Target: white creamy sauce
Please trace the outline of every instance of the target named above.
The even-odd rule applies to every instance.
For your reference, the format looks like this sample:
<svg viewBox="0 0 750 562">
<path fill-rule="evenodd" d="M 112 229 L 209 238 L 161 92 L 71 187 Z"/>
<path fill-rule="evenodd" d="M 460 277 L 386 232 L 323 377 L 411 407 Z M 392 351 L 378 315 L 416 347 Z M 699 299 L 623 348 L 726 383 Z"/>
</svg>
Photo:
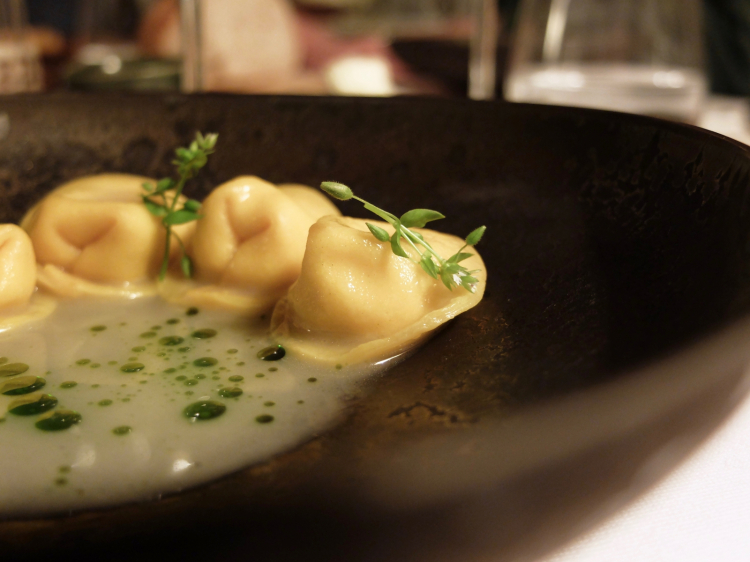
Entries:
<svg viewBox="0 0 750 562">
<path fill-rule="evenodd" d="M 232 313 L 205 310 L 193 315 L 153 297 L 132 301 L 63 301 L 48 320 L 0 335 L 0 356 L 8 359 L 4 364 L 25 363 L 30 370 L 16 376 L 0 376 L 0 387 L 18 377 L 41 376 L 47 384 L 36 392 L 55 396 L 58 410 L 65 409 L 80 413 L 81 421 L 64 430 L 44 431 L 34 425 L 45 414 L 17 415 L 9 411 L 13 402 L 31 395 L 0 396 L 0 501 L 0 517 L 58 512 L 144 500 L 206 482 L 288 450 L 334 423 L 342 411 L 342 397 L 355 391 L 357 383 L 384 365 L 337 368 L 306 363 L 290 354 L 275 362 L 258 359 L 257 352 L 270 344 L 265 323 L 254 325 Z M 224 404 L 226 411 L 213 419 L 195 420 L 184 415 L 188 405 L 208 400 Z M 216 336 L 200 339 L 190 335 L 205 328 L 216 330 Z M 141 363 L 144 369 L 129 374 L 120 369 L 129 363 Z M 159 340 L 170 335 L 184 338 L 184 342 L 169 346 Z M 207 357 L 217 359 L 216 365 L 199 367 L 193 361 Z M 241 389 L 239 397 L 221 397 L 222 389 Z"/>
</svg>

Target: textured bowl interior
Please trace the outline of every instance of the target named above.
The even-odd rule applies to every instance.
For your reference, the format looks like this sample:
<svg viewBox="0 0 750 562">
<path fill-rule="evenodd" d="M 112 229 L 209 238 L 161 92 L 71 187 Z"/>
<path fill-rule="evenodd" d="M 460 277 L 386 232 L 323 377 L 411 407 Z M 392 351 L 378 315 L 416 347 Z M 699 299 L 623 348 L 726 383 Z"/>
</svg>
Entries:
<svg viewBox="0 0 750 562">
<path fill-rule="evenodd" d="M 744 146 L 699 129 L 641 117 L 567 108 L 419 99 L 371 100 L 284 97 L 112 95 L 64 95 L 2 98 L 0 133 L 0 220 L 17 221 L 27 207 L 63 181 L 84 174 L 119 171 L 160 177 L 169 174 L 172 149 L 189 141 L 196 130 L 220 133 L 218 151 L 190 194 L 197 197 L 216 184 L 240 174 L 255 174 L 275 182 L 319 183 L 330 178 L 352 185 L 361 196 L 397 213 L 416 207 L 438 208 L 449 217 L 439 227 L 460 236 L 485 223 L 488 232 L 480 247 L 490 275 L 485 300 L 438 334 L 420 352 L 351 396 L 341 423 L 295 450 L 201 488 L 149 503 L 43 519 L 0 522 L 0 543 L 16 554 L 106 548 L 113 560 L 197 554 L 206 559 L 229 559 L 256 554 L 279 560 L 308 559 L 441 559 L 436 547 L 455 554 L 473 549 L 443 528 L 473 519 L 454 501 L 389 507 L 372 500 L 365 475 L 392 461 L 392 452 L 444 434 L 470 444 L 477 433 L 538 405 L 628 377 L 631 371 L 683 347 L 745 315 L 750 304 L 748 228 L 750 152 Z M 513 520 L 513 531 L 499 532 L 496 547 L 532 536 L 546 502 L 526 483 L 514 501 L 542 506 L 518 518 L 501 505 L 492 508 L 498 522 Z M 431 476 L 443 487 L 451 485 L 452 472 L 435 469 Z M 363 217 L 361 206 L 342 203 L 344 213 Z M 495 462 L 499 474 L 510 460 L 499 454 Z"/>
</svg>

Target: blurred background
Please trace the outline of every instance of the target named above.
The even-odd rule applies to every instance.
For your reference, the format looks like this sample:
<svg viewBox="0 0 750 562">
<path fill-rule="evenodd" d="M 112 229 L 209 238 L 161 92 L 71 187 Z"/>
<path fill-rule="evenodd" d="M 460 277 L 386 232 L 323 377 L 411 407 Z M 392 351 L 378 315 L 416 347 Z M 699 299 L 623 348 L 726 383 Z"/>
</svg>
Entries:
<svg viewBox="0 0 750 562">
<path fill-rule="evenodd" d="M 707 102 L 717 95 L 746 96 L 750 93 L 750 0 L 0 0 L 0 92 L 109 89 L 211 91 L 313 95 L 428 95 L 588 106 L 654 115 L 699 124 Z"/>
</svg>

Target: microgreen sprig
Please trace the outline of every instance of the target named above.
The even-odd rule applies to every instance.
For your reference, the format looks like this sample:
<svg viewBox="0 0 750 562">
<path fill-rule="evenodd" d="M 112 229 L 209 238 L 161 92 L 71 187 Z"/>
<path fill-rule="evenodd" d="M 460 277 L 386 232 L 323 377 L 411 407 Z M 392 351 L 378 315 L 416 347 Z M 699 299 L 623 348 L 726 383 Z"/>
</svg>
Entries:
<svg viewBox="0 0 750 562">
<path fill-rule="evenodd" d="M 187 180 L 195 177 L 200 169 L 205 166 L 209 155 L 213 153 L 218 137 L 214 132 L 204 135 L 198 132 L 194 141 L 186 148 L 179 148 L 175 150 L 176 157 L 172 162 L 176 168 L 179 179 L 165 178 L 158 181 L 156 185 L 146 182 L 142 184 L 145 194 L 141 195 L 145 206 L 152 215 L 159 217 L 166 230 L 165 247 L 163 259 L 158 279 L 164 281 L 168 269 L 171 240 L 172 236 L 178 241 L 182 254 L 180 262 L 182 271 L 185 277 L 191 278 L 193 269 L 192 262 L 186 252 L 185 246 L 182 240 L 172 228 L 173 226 L 188 223 L 201 218 L 200 212 L 201 202 L 188 198 L 178 210 L 177 205 Z M 167 192 L 171 192 L 171 202 L 167 196 Z"/>
<path fill-rule="evenodd" d="M 387 231 L 377 225 L 366 223 L 369 230 L 379 241 L 389 242 L 394 254 L 420 265 L 425 272 L 435 279 L 440 279 L 449 290 L 459 286 L 472 293 L 476 291 L 477 278 L 472 275 L 480 270 L 469 271 L 459 263 L 474 255 L 463 251 L 468 247 L 473 247 L 480 241 L 487 227 L 481 226 L 470 233 L 465 240 L 464 246 L 447 259 L 443 259 L 424 238 L 420 233 L 411 230 L 411 228 L 422 228 L 429 222 L 445 218 L 441 213 L 428 209 L 413 209 L 403 214 L 400 218 L 354 195 L 349 187 L 341 183 L 328 181 L 321 184 L 321 189 L 332 197 L 343 201 L 353 199 L 363 203 L 364 207 L 394 227 L 394 235 L 389 235 Z M 420 259 L 412 258 L 403 248 L 402 241 L 406 241 Z"/>
</svg>

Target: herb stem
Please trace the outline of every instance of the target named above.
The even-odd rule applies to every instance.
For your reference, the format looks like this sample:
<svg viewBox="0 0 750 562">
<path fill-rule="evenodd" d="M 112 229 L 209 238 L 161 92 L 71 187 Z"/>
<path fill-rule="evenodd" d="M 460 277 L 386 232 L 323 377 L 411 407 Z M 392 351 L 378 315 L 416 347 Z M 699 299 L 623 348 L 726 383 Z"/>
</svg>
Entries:
<svg viewBox="0 0 750 562">
<path fill-rule="evenodd" d="M 169 257 L 171 244 L 171 240 L 172 228 L 166 228 L 165 243 L 165 251 L 164 256 L 158 277 L 159 281 L 163 281 L 165 279 L 169 264 Z"/>
<path fill-rule="evenodd" d="M 402 225 L 401 228 L 402 234 L 404 234 L 406 239 L 413 245 L 412 238 L 418 243 L 424 247 L 428 252 L 440 262 L 440 266 L 445 264 L 445 262 L 429 244 L 424 240 L 416 236 L 409 228 Z M 419 256 L 423 255 L 421 251 Z"/>
<path fill-rule="evenodd" d="M 171 245 L 172 227 L 164 222 L 164 218 L 162 221 L 166 230 L 164 255 L 158 278 L 160 281 L 164 281 L 168 270 Z M 161 194 L 170 213 L 174 212 L 178 201 L 180 197 L 187 178 L 182 175 L 176 187 L 171 204 L 167 204 L 167 199 L 164 193 Z M 184 254 L 184 246 L 175 232 L 175 236 L 179 241 Z"/>
</svg>

